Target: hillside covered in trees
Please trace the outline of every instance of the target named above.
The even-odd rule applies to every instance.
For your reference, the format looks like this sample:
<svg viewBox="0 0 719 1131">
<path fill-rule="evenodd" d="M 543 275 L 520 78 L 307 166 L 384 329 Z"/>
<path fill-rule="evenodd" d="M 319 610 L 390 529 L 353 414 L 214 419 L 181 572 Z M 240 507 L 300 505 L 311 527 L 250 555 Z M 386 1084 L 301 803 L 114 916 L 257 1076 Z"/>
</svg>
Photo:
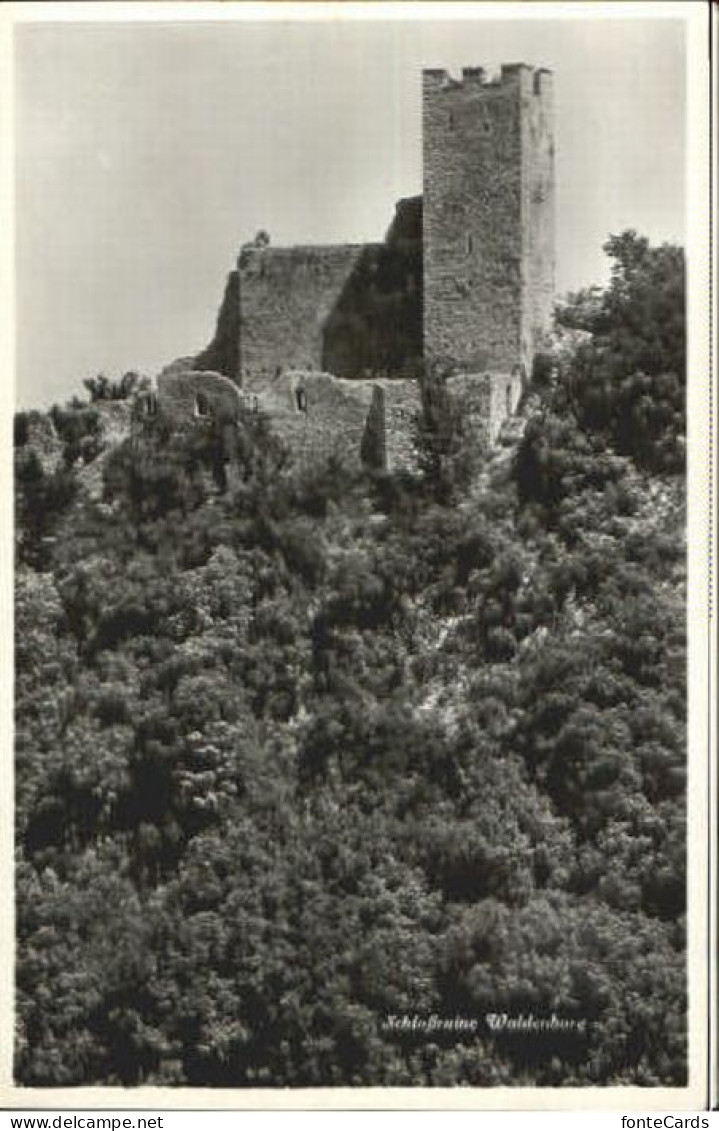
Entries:
<svg viewBox="0 0 719 1131">
<path fill-rule="evenodd" d="M 137 1084 L 239 1087 L 511 1085 L 680 1085 L 685 1083 L 685 806 L 684 285 L 682 252 L 627 233 L 608 241 L 614 271 L 609 286 L 571 296 L 558 310 L 563 345 L 538 365 L 518 444 L 484 453 L 469 449 L 439 387 L 426 386 L 422 475 L 397 477 L 354 472 L 340 465 L 300 472 L 261 417 L 247 417 L 237 438 L 238 483 L 223 485 L 220 439 L 209 433 L 179 436 L 156 429 L 103 451 L 92 399 L 123 395 L 105 382 L 88 387 L 91 400 L 52 410 L 63 456 L 52 471 L 37 456 L 27 415 L 16 420 L 16 568 L 17 1080 L 24 1085 Z M 87 492 L 85 477 L 101 458 L 102 491 Z M 549 1026 L 512 1026 L 522 1016 Z"/>
</svg>

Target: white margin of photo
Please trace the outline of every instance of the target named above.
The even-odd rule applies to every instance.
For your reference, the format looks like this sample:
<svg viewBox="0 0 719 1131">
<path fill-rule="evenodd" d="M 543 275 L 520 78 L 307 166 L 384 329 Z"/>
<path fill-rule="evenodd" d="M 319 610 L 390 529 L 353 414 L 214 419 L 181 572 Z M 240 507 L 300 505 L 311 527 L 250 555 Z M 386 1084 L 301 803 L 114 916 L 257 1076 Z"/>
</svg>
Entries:
<svg viewBox="0 0 719 1131">
<path fill-rule="evenodd" d="M 715 709 L 716 675 L 710 663 L 709 558 L 711 360 L 710 355 L 710 125 L 709 4 L 699 0 L 568 0 L 559 3 L 431 2 L 411 5 L 403 0 L 338 0 L 334 3 L 299 0 L 176 2 L 41 2 L 0 3 L 0 355 L 3 441 L 0 456 L 1 519 L 0 552 L 0 662 L 1 666 L 0 727 L 3 741 L 0 775 L 0 1107 L 16 1109 L 119 1110 L 353 1110 L 606 1111 L 705 1111 L 709 1102 L 709 888 L 711 787 L 717 787 L 710 756 L 710 710 Z M 600 1087 L 592 1088 L 373 1088 L 243 1089 L 123 1087 L 23 1088 L 12 1083 L 14 926 L 13 891 L 12 562 L 13 558 L 12 449 L 11 431 L 14 408 L 15 323 L 14 282 L 13 26 L 30 22 L 149 22 L 252 20 L 466 20 L 682 19 L 686 27 L 687 123 L 686 167 L 688 352 L 687 359 L 688 459 L 687 502 L 689 663 L 688 668 L 688 863 L 689 1081 L 685 1088 Z"/>
</svg>

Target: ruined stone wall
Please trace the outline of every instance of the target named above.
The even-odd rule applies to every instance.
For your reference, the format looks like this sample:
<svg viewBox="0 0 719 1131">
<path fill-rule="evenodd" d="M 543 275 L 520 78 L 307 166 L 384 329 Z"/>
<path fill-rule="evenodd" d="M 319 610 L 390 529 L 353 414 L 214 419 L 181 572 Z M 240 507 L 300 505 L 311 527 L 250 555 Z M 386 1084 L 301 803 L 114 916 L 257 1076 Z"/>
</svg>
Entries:
<svg viewBox="0 0 719 1131">
<path fill-rule="evenodd" d="M 197 370 L 214 371 L 231 378 L 239 384 L 239 321 L 240 317 L 239 300 L 239 273 L 235 268 L 228 276 L 224 295 L 219 309 L 214 337 L 206 349 L 194 358 L 190 367 Z"/>
<path fill-rule="evenodd" d="M 375 470 L 384 470 L 387 466 L 387 436 L 385 403 L 384 390 L 376 383 L 373 389 L 372 399 L 363 434 L 360 455 L 361 462 L 365 467 Z"/>
<path fill-rule="evenodd" d="M 390 380 L 377 382 L 377 387 L 381 390 L 383 406 L 385 445 L 385 469 L 392 472 L 401 471 L 416 471 L 418 464 L 418 456 L 416 444 L 418 419 L 422 409 L 419 383 L 415 380 Z"/>
<path fill-rule="evenodd" d="M 240 315 L 238 350 L 241 382 L 263 376 L 269 378 L 279 369 L 321 370 L 323 361 L 324 327 L 366 250 L 361 244 L 330 247 L 303 247 L 281 248 L 246 246 L 239 258 L 239 293 Z"/>
<path fill-rule="evenodd" d="M 450 395 L 459 408 L 469 432 L 492 444 L 496 444 L 503 422 L 516 413 L 523 391 L 521 374 L 516 369 L 511 373 L 477 373 L 456 375 L 448 379 L 447 388 Z"/>
<path fill-rule="evenodd" d="M 224 375 L 214 372 L 193 370 L 177 371 L 170 370 L 162 372 L 157 378 L 157 408 L 164 418 L 175 426 L 183 426 L 195 420 L 206 418 L 226 423 L 237 420 L 246 400 L 233 381 Z M 138 413 L 152 411 L 152 401 L 138 397 Z"/>
<path fill-rule="evenodd" d="M 512 373 L 504 374 L 494 373 L 490 375 L 489 388 L 489 406 L 487 431 L 491 444 L 496 442 L 503 423 L 516 413 L 523 391 L 521 374 L 516 370 Z"/>
<path fill-rule="evenodd" d="M 486 373 L 452 375 L 447 381 L 447 391 L 452 401 L 458 408 L 468 433 L 475 436 L 483 442 L 490 439 L 491 377 Z"/>
<path fill-rule="evenodd" d="M 374 377 L 417 371 L 422 360 L 422 297 L 423 277 L 422 254 L 422 214 L 421 197 L 400 200 L 383 244 L 366 247 L 324 327 L 323 369 L 343 377 Z"/>
<path fill-rule="evenodd" d="M 424 194 L 424 347 L 426 360 L 449 359 L 457 370 L 510 372 L 521 363 L 530 372 L 536 326 L 545 326 L 553 295 L 554 257 L 553 204 L 553 157 L 551 75 L 519 64 L 503 67 L 499 81 L 487 82 L 482 68 L 465 68 L 460 83 L 443 71 L 425 71 L 423 78 Z"/>
<path fill-rule="evenodd" d="M 534 353 L 546 347 L 552 325 L 555 294 L 555 189 L 554 162 L 554 105 L 553 76 L 549 71 L 541 69 L 534 72 L 531 91 L 524 91 L 522 97 L 523 221 L 523 229 L 525 273 L 522 334 L 525 345 L 523 358 L 527 373 L 531 373 L 531 364 Z"/>
<path fill-rule="evenodd" d="M 251 244 L 242 249 L 237 268 L 228 278 L 213 340 L 194 360 L 189 368 L 218 371 L 241 384 L 271 380 L 279 370 L 298 368 L 332 372 L 339 376 L 364 378 L 384 373 L 395 373 L 418 367 L 422 356 L 422 218 L 421 197 L 400 200 L 383 244 L 276 248 Z"/>
<path fill-rule="evenodd" d="M 293 370 L 264 385 L 259 377 L 254 378 L 260 408 L 269 418 L 271 426 L 291 449 L 298 463 L 303 466 L 318 464 L 332 457 L 357 465 L 360 461 L 363 437 L 373 397 L 373 382 L 341 379 L 324 372 Z"/>
</svg>

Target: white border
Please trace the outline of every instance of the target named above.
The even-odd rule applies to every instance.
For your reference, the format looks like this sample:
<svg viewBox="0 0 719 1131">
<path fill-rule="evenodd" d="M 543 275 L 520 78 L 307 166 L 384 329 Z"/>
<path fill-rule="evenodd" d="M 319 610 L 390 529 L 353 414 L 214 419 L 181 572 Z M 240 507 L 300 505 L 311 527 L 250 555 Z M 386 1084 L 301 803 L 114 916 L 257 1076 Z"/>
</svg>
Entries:
<svg viewBox="0 0 719 1131">
<path fill-rule="evenodd" d="M 700 1 L 666 2 L 467 3 L 356 2 L 340 0 L 336 3 L 282 0 L 262 4 L 246 2 L 74 3 L 12 3 L 0 5 L 0 128 L 3 141 L 0 216 L 4 219 L 0 272 L 0 340 L 5 437 L 0 456 L 0 485 L 10 500 L 10 425 L 13 409 L 14 340 L 13 272 L 12 31 L 14 24 L 58 22 L 182 22 L 311 20 L 415 20 L 656 19 L 681 19 L 686 25 L 688 90 L 687 153 L 688 379 L 689 711 L 688 850 L 689 966 L 689 1085 L 685 1088 L 316 1088 L 312 1089 L 72 1088 L 16 1088 L 12 1083 L 12 1016 L 7 1006 L 0 1013 L 0 1105 L 17 1109 L 201 1109 L 234 1110 L 363 1109 L 527 1111 L 571 1109 L 629 1111 L 706 1110 L 708 1081 L 708 920 L 707 881 L 709 826 L 707 813 L 709 716 L 708 523 L 710 361 L 709 356 L 709 118 L 708 5 Z M 11 569 L 12 533 L 11 505 L 3 507 L 0 543 L 0 661 L 6 674 L 0 695 L 0 733 L 7 739 L 0 763 L 0 798 L 12 798 L 12 671 L 10 645 L 12 625 Z M 0 916 L 0 955 L 12 957 L 14 942 L 11 808 L 8 799 L 0 810 L 0 872 L 6 912 Z M 0 1003 L 12 1002 L 12 963 L 0 963 Z"/>
</svg>

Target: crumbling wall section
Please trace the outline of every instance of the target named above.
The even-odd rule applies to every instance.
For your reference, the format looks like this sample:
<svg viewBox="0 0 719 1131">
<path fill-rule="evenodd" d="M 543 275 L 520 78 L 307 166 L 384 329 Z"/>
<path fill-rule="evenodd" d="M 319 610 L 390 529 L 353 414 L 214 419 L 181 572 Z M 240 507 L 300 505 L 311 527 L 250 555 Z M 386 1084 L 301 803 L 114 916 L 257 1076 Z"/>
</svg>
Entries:
<svg viewBox="0 0 719 1131">
<path fill-rule="evenodd" d="M 375 470 L 384 470 L 387 466 L 387 440 L 385 398 L 383 390 L 378 384 L 374 384 L 372 399 L 363 434 L 360 455 L 361 462 L 365 467 Z"/>
<path fill-rule="evenodd" d="M 100 432 L 104 446 L 110 446 L 118 444 L 125 440 L 130 433 L 133 410 L 132 400 L 124 400 L 99 400 L 92 402 L 91 407 L 97 414 L 99 419 Z"/>
<path fill-rule="evenodd" d="M 272 427 L 290 448 L 299 464 L 305 466 L 316 465 L 333 457 L 356 466 L 362 463 L 372 467 L 394 471 L 416 469 L 417 459 L 415 444 L 417 414 L 421 408 L 418 382 L 408 379 L 362 380 L 341 378 L 324 372 L 306 371 L 290 371 L 275 379 L 263 388 L 258 382 L 256 392 L 260 410 L 266 414 Z"/>
<path fill-rule="evenodd" d="M 440 69 L 423 72 L 424 195 L 424 348 L 426 361 L 450 361 L 455 371 L 476 372 L 489 369 L 510 373 L 518 365 L 530 374 L 535 343 L 549 327 L 554 291 L 554 181 L 553 113 L 551 73 L 520 64 L 503 66 L 499 80 L 488 82 L 482 68 L 465 68 L 459 82 Z"/>
<path fill-rule="evenodd" d="M 190 368 L 197 370 L 218 372 L 240 384 L 239 361 L 239 330 L 240 318 L 239 295 L 239 274 L 237 268 L 229 274 L 217 318 L 215 334 L 208 347 L 193 359 Z"/>
<path fill-rule="evenodd" d="M 104 469 L 107 458 L 111 451 L 131 435 L 134 409 L 133 400 L 99 400 L 92 402 L 90 408 L 97 414 L 102 447 L 95 459 L 79 468 L 79 481 L 90 497 L 96 500 L 102 499 L 104 488 Z"/>
<path fill-rule="evenodd" d="M 157 409 L 172 426 L 184 426 L 196 420 L 206 419 L 226 423 L 238 420 L 242 407 L 247 407 L 246 399 L 232 380 L 223 374 L 207 371 L 188 370 L 184 371 L 164 371 L 157 377 Z M 152 402 L 146 399 L 144 411 L 152 411 Z"/>
<path fill-rule="evenodd" d="M 284 369 L 321 370 L 323 363 L 324 327 L 349 280 L 365 252 L 363 245 L 279 248 L 250 246 L 243 248 L 239 261 L 239 300 L 240 312 L 238 345 L 240 382 L 268 380 Z"/>
<path fill-rule="evenodd" d="M 448 393 L 458 408 L 468 432 L 491 444 L 496 444 L 503 422 L 517 412 L 523 391 L 521 374 L 516 370 L 511 373 L 481 373 L 456 375 L 447 379 Z"/>
<path fill-rule="evenodd" d="M 344 380 L 324 372 L 293 370 L 277 378 L 266 389 L 257 384 L 260 410 L 266 413 L 273 428 L 293 452 L 297 463 L 303 466 L 315 465 L 334 458 L 357 465 L 360 461 L 363 436 L 373 397 L 373 382 Z"/>
<path fill-rule="evenodd" d="M 188 368 L 220 372 L 242 386 L 270 381 L 284 369 L 328 371 L 342 377 L 364 378 L 417 370 L 422 357 L 422 198 L 400 199 L 383 243 L 376 244 L 276 248 L 257 242 L 243 246 L 236 270 L 230 273 L 218 315 L 215 335 L 207 348 L 195 357 Z"/>
<path fill-rule="evenodd" d="M 407 374 L 418 371 L 422 357 L 422 298 L 423 278 L 422 255 L 422 214 L 421 197 L 400 200 L 383 244 L 366 246 L 325 324 L 323 346 L 323 369 L 342 377 L 365 378 Z"/>
</svg>

